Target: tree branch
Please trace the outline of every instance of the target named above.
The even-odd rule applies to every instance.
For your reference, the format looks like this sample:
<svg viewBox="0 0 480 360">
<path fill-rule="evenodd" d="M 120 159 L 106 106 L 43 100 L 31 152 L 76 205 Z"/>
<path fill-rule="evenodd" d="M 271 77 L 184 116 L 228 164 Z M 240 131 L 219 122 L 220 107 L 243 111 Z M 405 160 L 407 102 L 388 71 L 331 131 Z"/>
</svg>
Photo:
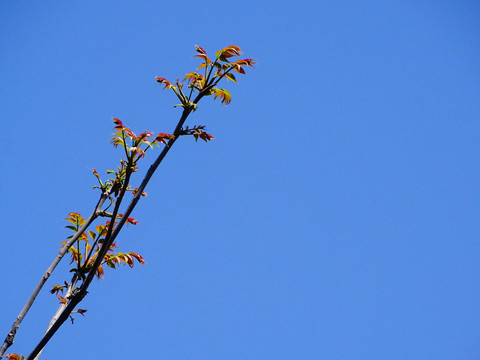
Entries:
<svg viewBox="0 0 480 360">
<path fill-rule="evenodd" d="M 182 115 L 173 133 L 174 137 L 169 141 L 147 172 L 141 184 L 122 217 L 113 231 L 106 235 L 105 240 L 93 266 L 83 283 L 79 291 L 75 294 L 54 323 L 51 325 L 35 348 L 25 360 L 34 360 L 48 342 L 60 327 L 68 318 L 70 314 L 81 301 L 87 293 L 87 290 L 106 252 L 115 239 L 138 202 L 140 197 L 154 173 L 180 135 L 181 130 L 192 109 L 191 107 L 186 107 L 183 111 Z M 111 222 L 112 227 L 120 204 L 117 201 Z M 205 92 L 201 91 L 192 103 L 196 104 L 203 97 Z M 125 181 L 121 197 L 126 191 L 128 185 L 129 175 L 128 172 Z M 73 243 L 72 238 L 69 242 Z"/>
<path fill-rule="evenodd" d="M 70 240 L 62 247 L 52 263 L 45 272 L 16 319 L 11 328 L 0 349 L 0 359 L 1 359 L 6 350 L 13 344 L 15 336 L 21 323 L 28 312 L 40 291 L 58 264 L 70 248 L 98 216 L 105 201 L 110 196 L 110 189 L 101 194 L 100 198 L 94 210 L 84 224 Z"/>
</svg>

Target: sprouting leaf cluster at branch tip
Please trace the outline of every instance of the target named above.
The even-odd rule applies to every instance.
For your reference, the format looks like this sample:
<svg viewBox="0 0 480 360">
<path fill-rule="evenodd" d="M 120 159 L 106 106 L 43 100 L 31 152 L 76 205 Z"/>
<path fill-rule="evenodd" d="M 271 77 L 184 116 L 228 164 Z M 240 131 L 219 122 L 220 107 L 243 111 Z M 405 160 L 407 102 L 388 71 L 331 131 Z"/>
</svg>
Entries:
<svg viewBox="0 0 480 360">
<path fill-rule="evenodd" d="M 139 159 L 145 156 L 146 151 L 154 146 L 158 146 L 159 141 L 160 142 L 167 145 L 166 139 L 171 139 L 175 137 L 170 134 L 160 133 L 153 139 L 153 133 L 146 131 L 137 136 L 131 129 L 123 125 L 122 121 L 117 118 L 113 118 L 116 131 L 110 142 L 116 147 L 120 146 L 123 147 L 128 161 L 133 167 Z"/>
<path fill-rule="evenodd" d="M 206 96 L 214 95 L 214 99 L 220 98 L 221 103 L 228 105 L 231 101 L 231 94 L 226 90 L 215 87 L 224 77 L 236 83 L 236 78 L 232 71 L 242 74 L 245 74 L 244 66 L 248 66 L 253 68 L 256 63 L 254 59 L 249 58 L 230 61 L 230 58 L 241 56 L 242 52 L 238 46 L 234 45 L 229 46 L 220 50 L 215 53 L 215 60 L 212 62 L 203 48 L 195 44 L 195 49 L 198 54 L 194 56 L 203 59 L 197 70 L 204 69 L 204 73 L 192 72 L 187 73 L 182 83 L 178 80 L 173 84 L 165 78 L 156 77 L 156 81 L 164 86 L 164 89 L 172 89 L 182 103 L 177 105 L 195 111 L 197 104 L 191 101 L 193 95 L 196 91 L 199 95 Z M 190 90 L 188 97 L 183 90 L 183 82 L 187 81 L 187 86 Z"/>
</svg>

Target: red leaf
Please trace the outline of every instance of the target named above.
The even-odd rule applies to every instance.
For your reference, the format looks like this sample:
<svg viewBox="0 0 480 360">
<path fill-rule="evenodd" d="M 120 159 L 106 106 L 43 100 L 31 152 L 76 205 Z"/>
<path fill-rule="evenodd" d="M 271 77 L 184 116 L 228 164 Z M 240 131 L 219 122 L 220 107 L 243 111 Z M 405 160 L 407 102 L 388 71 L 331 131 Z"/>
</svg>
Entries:
<svg viewBox="0 0 480 360">
<path fill-rule="evenodd" d="M 145 264 L 145 262 L 144 258 L 140 255 L 136 253 L 132 252 L 129 252 L 129 256 L 130 255 L 136 259 L 137 259 L 137 261 L 141 264 Z"/>
<path fill-rule="evenodd" d="M 257 64 L 256 63 L 254 59 L 241 59 L 243 60 L 238 60 L 237 59 L 236 64 L 241 65 L 245 65 L 249 66 L 253 68 L 253 64 Z"/>
<path fill-rule="evenodd" d="M 168 88 L 172 88 L 173 87 L 169 81 L 164 78 L 156 77 L 156 81 L 161 84 L 164 84 L 165 85 L 164 89 Z"/>
<path fill-rule="evenodd" d="M 175 138 L 175 136 L 171 134 L 161 133 L 159 133 L 156 138 L 155 140 L 164 143 L 166 145 L 167 143 L 165 139 L 171 139 Z"/>
<path fill-rule="evenodd" d="M 122 254 L 123 259 L 124 257 L 124 262 L 128 264 L 131 267 L 135 266 L 134 265 L 134 261 L 131 255 L 127 254 Z"/>
<path fill-rule="evenodd" d="M 226 61 L 228 57 L 229 58 L 234 56 L 238 56 L 241 54 L 241 50 L 238 46 L 234 45 L 232 45 L 216 52 L 216 57 L 221 61 Z"/>
<path fill-rule="evenodd" d="M 204 49 L 197 45 L 195 45 L 195 47 L 196 51 L 201 55 L 196 55 L 193 57 L 198 57 L 203 59 L 205 62 L 205 64 L 210 64 L 211 62 L 207 55 L 206 51 Z"/>
<path fill-rule="evenodd" d="M 153 136 L 153 134 L 154 133 L 150 132 L 147 131 L 143 133 L 138 136 L 137 139 L 142 139 L 147 138 Z"/>
<path fill-rule="evenodd" d="M 96 272 L 97 279 L 98 278 L 103 278 L 104 274 L 104 271 L 102 267 L 100 266 L 99 266 Z"/>
<path fill-rule="evenodd" d="M 244 74 L 245 74 L 245 70 L 240 66 L 237 66 L 233 69 L 239 73 Z"/>
<path fill-rule="evenodd" d="M 206 142 L 210 141 L 211 140 L 215 138 L 211 135 L 207 133 L 202 131 L 202 132 L 199 133 L 199 137 Z"/>
<path fill-rule="evenodd" d="M 120 126 L 124 127 L 123 126 L 122 120 L 121 122 L 118 118 L 117 118 L 112 118 L 113 122 L 114 120 L 115 125 Z"/>
<path fill-rule="evenodd" d="M 134 225 L 138 224 L 138 221 L 133 218 L 129 218 L 131 217 L 127 218 L 126 222 L 128 223 L 126 224 L 130 224 Z"/>
<path fill-rule="evenodd" d="M 76 312 L 82 315 L 83 316 L 85 315 L 83 315 L 86 311 L 87 313 L 87 310 L 81 309 L 77 309 Z"/>
<path fill-rule="evenodd" d="M 7 360 L 20 360 L 20 356 L 18 354 L 14 353 L 10 354 L 6 354 L 5 356 Z M 23 356 L 22 357 L 23 359 Z"/>
<path fill-rule="evenodd" d="M 197 52 L 203 55 L 207 55 L 206 51 L 201 47 L 197 45 L 195 45 L 195 48 Z"/>
</svg>

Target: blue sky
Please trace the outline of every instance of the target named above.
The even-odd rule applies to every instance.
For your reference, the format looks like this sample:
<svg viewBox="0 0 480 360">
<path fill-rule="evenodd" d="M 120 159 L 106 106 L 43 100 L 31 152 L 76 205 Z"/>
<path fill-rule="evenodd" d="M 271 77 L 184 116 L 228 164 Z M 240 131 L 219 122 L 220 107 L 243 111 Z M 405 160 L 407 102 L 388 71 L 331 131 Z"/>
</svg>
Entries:
<svg viewBox="0 0 480 360">
<path fill-rule="evenodd" d="M 474 359 L 480 358 L 479 263 L 479 185 L 480 5 L 474 1 L 301 1 L 293 2 L 148 1 L 0 2 L 0 39 L 1 57 L 0 118 L 3 130 L 2 213 L 2 298 L 0 331 L 5 334 L 68 233 L 64 219 L 71 210 L 89 214 L 97 199 L 91 170 L 105 171 L 115 167 L 121 154 L 108 143 L 113 129 L 111 118 L 116 116 L 135 131 L 172 132 L 180 113 L 173 94 L 162 90 L 153 77 L 159 76 L 174 80 L 195 69 L 194 43 L 212 52 L 234 43 L 259 64 L 236 84 L 227 85 L 234 99 L 228 107 L 204 98 L 187 124 L 203 124 L 217 139 L 207 144 L 181 138 L 147 188 L 148 195 L 132 214 L 140 224 L 126 228 L 119 240 L 120 248 L 144 255 L 147 265 L 106 272 L 105 280 L 95 281 L 81 307 L 88 309 L 87 316 L 63 327 L 46 349 L 42 358 L 80 360 L 88 357 L 178 359 Z M 45 289 L 24 322 L 10 351 L 28 353 L 38 340 L 59 303 Z M 47 287 L 68 279 L 68 261 L 58 267 Z M 154 159 L 151 153 L 143 163 L 143 172 Z M 140 182 L 142 169 L 133 182 Z"/>
</svg>

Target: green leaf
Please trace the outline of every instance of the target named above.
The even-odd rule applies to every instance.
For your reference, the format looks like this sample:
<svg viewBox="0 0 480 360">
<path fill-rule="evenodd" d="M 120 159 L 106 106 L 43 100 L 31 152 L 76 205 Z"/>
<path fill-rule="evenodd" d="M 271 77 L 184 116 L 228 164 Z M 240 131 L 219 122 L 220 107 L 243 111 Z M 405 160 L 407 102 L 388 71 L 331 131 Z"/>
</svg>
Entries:
<svg viewBox="0 0 480 360">
<path fill-rule="evenodd" d="M 229 79 L 234 82 L 237 83 L 235 76 L 231 73 L 226 73 L 225 77 L 228 79 Z"/>
</svg>

